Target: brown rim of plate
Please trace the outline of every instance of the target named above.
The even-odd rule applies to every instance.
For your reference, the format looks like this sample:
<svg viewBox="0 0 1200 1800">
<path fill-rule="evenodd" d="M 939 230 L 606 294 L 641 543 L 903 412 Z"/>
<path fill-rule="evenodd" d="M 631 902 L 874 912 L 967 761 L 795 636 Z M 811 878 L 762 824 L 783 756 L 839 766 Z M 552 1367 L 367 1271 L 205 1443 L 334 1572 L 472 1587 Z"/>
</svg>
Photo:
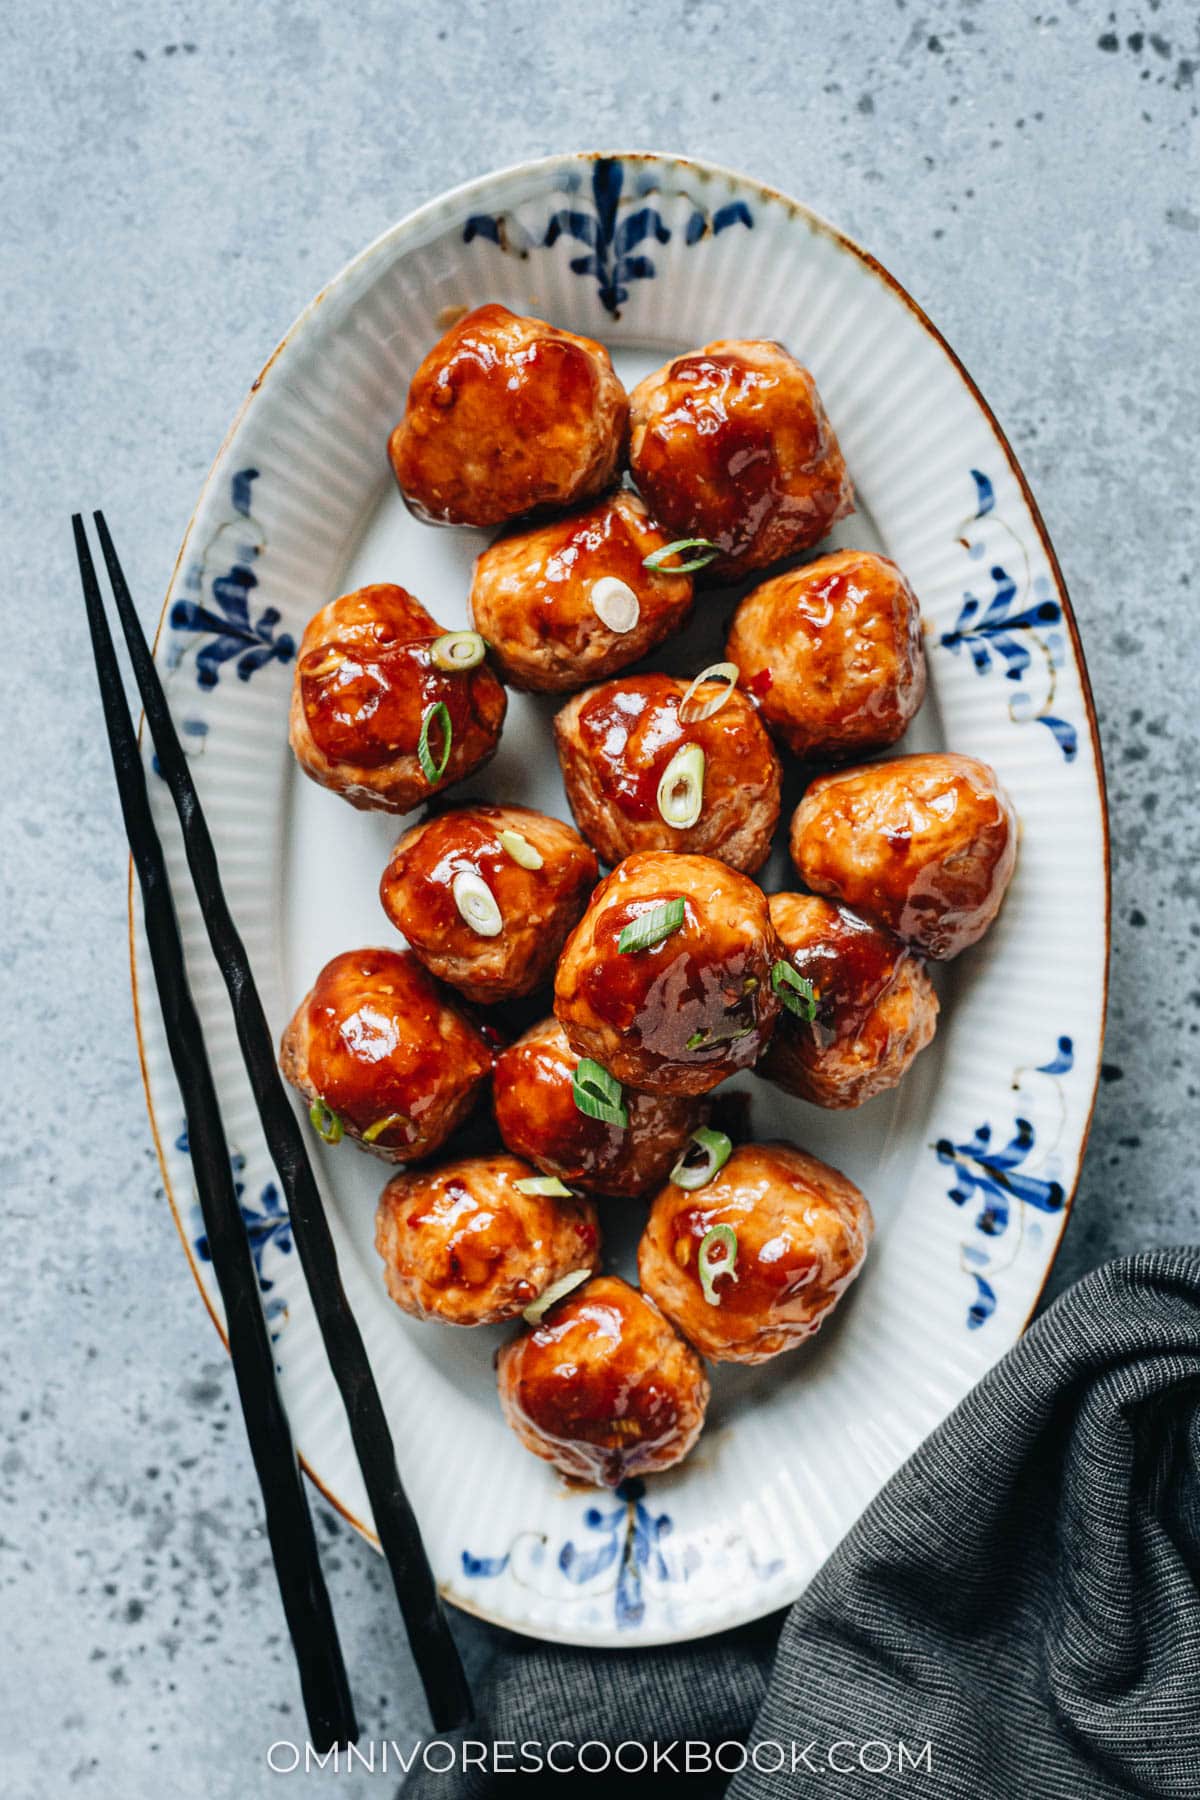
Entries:
<svg viewBox="0 0 1200 1800">
<path fill-rule="evenodd" d="M 1017 482 L 1052 572 L 1078 669 L 1095 763 L 1100 802 L 1105 881 L 1104 972 L 1100 1025 L 1090 1101 L 1069 1186 L 1064 1183 L 1063 1224 L 1059 1239 L 1018 1335 L 1022 1336 L 1038 1307 L 1072 1215 L 1097 1101 L 1107 1011 L 1111 949 L 1111 869 L 1107 785 L 1091 682 L 1071 601 L 1049 533 L 1018 459 L 981 390 L 945 337 L 891 272 L 857 242 L 807 206 L 772 186 L 721 165 L 670 152 L 614 151 L 563 152 L 497 169 L 436 197 L 398 221 L 351 259 L 312 299 L 278 343 L 255 378 L 220 445 L 191 514 L 171 574 L 152 645 L 156 660 L 170 595 L 197 517 L 223 458 L 272 365 L 336 285 L 427 208 L 435 208 L 487 182 L 572 161 L 668 162 L 756 190 L 764 199 L 782 206 L 834 241 L 890 289 L 945 354 L 985 418 Z M 134 869 L 130 858 L 128 876 L 128 920 L 131 992 L 139 1061 L 151 1129 L 165 1193 L 191 1272 L 216 1329 L 228 1352 L 228 1338 L 202 1280 L 171 1184 L 150 1090 L 137 983 Z M 298 1451 L 300 1466 L 327 1502 L 378 1551 L 379 1539 L 320 1478 L 304 1455 Z M 456 1607 L 501 1628 L 511 1629 L 507 1621 L 461 1599 L 440 1582 L 439 1591 Z M 144 713 L 139 721 L 139 745 L 144 731 Z"/>
</svg>

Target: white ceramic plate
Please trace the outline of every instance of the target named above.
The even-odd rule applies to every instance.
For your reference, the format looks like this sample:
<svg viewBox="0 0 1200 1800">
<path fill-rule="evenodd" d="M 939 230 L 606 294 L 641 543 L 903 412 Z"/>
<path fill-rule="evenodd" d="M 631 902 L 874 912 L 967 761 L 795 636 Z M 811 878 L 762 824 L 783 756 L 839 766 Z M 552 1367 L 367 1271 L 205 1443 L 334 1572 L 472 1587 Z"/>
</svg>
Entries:
<svg viewBox="0 0 1200 1800">
<path fill-rule="evenodd" d="M 269 1016 L 279 1030 L 327 957 L 360 944 L 397 942 L 375 894 L 397 822 L 357 812 L 297 774 L 285 738 L 294 647 L 309 616 L 331 596 L 371 580 L 410 587 L 448 628 L 461 624 L 478 533 L 430 529 L 411 521 L 390 478 L 384 448 L 416 364 L 456 311 L 490 299 L 606 340 L 627 383 L 675 352 L 721 337 L 779 337 L 814 371 L 855 480 L 860 510 L 835 532 L 836 543 L 884 548 L 911 576 L 927 621 L 931 692 L 906 747 L 949 746 L 995 764 L 1022 817 L 1018 872 L 999 922 L 985 942 L 939 975 L 944 1007 L 939 1035 L 898 1092 L 849 1114 L 827 1114 L 750 1079 L 757 1135 L 787 1135 L 845 1170 L 871 1197 L 879 1231 L 864 1277 L 815 1343 L 758 1369 L 717 1369 L 708 1429 L 681 1469 L 610 1496 L 572 1490 L 522 1449 L 500 1419 L 491 1361 L 503 1330 L 458 1331 L 406 1319 L 386 1296 L 372 1244 L 373 1207 L 387 1170 L 350 1147 L 313 1147 L 341 1259 L 436 1573 L 451 1602 L 523 1633 L 591 1645 L 642 1644 L 697 1636 L 759 1616 L 793 1599 L 884 1481 L 1024 1328 L 1055 1254 L 1080 1162 L 1094 1094 L 1104 1006 L 1107 924 L 1106 831 L 1101 771 L 1085 669 L 1054 557 L 1012 453 L 966 374 L 914 304 L 870 257 L 802 207 L 752 181 L 675 156 L 557 157 L 490 176 L 428 204 L 365 251 L 311 304 L 259 377 L 210 474 L 176 568 L 157 650 Z M 151 780 L 187 945 L 298 1447 L 319 1487 L 369 1536 L 369 1507 L 289 1235 L 162 783 Z M 219 1301 L 203 1249 L 177 1095 L 136 918 L 133 977 L 150 1109 L 167 1188 L 196 1277 L 219 1325 Z M 521 801 L 569 818 L 548 730 L 554 702 L 514 696 L 499 756 L 463 793 Z M 690 676 L 717 654 L 729 604 L 702 596 L 692 625 L 654 661 Z M 611 1207 L 610 1260 L 630 1273 L 638 1208 Z M 763 885 L 793 885 L 778 854 Z"/>
</svg>

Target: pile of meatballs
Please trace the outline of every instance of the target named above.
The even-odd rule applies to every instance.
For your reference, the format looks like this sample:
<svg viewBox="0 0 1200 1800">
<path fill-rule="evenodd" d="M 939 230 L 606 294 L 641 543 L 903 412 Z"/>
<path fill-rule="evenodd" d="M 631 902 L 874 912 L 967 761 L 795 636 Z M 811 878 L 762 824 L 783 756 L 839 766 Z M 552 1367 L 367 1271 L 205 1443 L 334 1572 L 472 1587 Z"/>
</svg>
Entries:
<svg viewBox="0 0 1200 1800">
<path fill-rule="evenodd" d="M 868 1200 L 844 1175 L 789 1142 L 736 1142 L 717 1126 L 718 1084 L 746 1069 L 817 1106 L 849 1109 L 896 1085 L 935 1032 L 938 1004 L 925 964 L 971 947 L 996 918 L 1014 867 L 1017 821 L 992 768 L 961 754 L 919 754 L 861 761 L 896 744 L 923 700 L 926 676 L 918 600 L 901 570 L 882 556 L 848 549 L 796 564 L 854 504 L 847 466 L 811 375 L 777 342 L 720 341 L 671 361 L 626 394 L 602 345 L 491 303 L 455 321 L 421 363 L 387 449 L 405 503 L 423 522 L 503 530 L 475 563 L 468 631 L 446 631 L 404 587 L 376 584 L 332 600 L 307 625 L 296 666 L 289 739 L 304 773 L 357 807 L 423 815 L 402 834 L 381 877 L 381 905 L 408 947 L 348 949 L 322 969 L 284 1034 L 281 1062 L 327 1144 L 345 1140 L 399 1167 L 379 1201 L 375 1236 L 389 1293 L 406 1314 L 462 1326 L 524 1321 L 497 1357 L 500 1404 L 522 1443 L 572 1479 L 610 1485 L 678 1463 L 701 1433 L 710 1389 L 702 1359 L 756 1364 L 810 1338 L 862 1268 L 873 1228 Z M 553 726 L 565 789 L 578 829 L 525 807 L 437 800 L 492 757 L 504 726 L 507 687 L 569 695 Z M 700 586 L 750 582 L 729 629 L 725 660 L 690 677 L 620 673 L 682 627 Z M 766 861 L 781 812 L 781 754 L 800 759 L 812 776 L 789 827 L 798 891 L 766 895 L 751 877 Z M 625 1198 L 649 1202 L 635 1287 L 602 1270 L 602 1211 Z M 503 1153 L 454 1155 L 453 1137 L 489 1106 Z M 543 1017 L 514 1039 L 494 1022 L 553 982 Z"/>
</svg>

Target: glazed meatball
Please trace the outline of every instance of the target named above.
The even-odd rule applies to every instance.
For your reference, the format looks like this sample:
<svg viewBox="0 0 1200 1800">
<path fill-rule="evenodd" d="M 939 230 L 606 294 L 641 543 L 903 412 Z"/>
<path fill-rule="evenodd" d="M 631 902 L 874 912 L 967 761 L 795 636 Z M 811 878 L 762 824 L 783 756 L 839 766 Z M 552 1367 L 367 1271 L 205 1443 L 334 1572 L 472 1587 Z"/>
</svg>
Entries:
<svg viewBox="0 0 1200 1800">
<path fill-rule="evenodd" d="M 1013 872 L 1017 845 L 1017 816 L 993 769 L 976 759 L 950 752 L 905 756 L 820 777 L 808 789 L 793 818 L 790 840 L 792 858 L 807 887 L 835 898 L 890 929 L 928 956 L 945 961 L 978 941 L 996 917 Z"/>
<path fill-rule="evenodd" d="M 678 1336 L 651 1301 L 619 1278 L 601 1275 L 552 1306 L 540 1324 L 503 1348 L 497 1360 L 499 1395 L 503 1414 L 526 1448 L 572 1479 L 606 1486 L 668 1468 L 686 1456 L 702 1429 L 710 1387 L 700 1359 Z"/>
<path fill-rule="evenodd" d="M 426 609 L 401 587 L 378 583 L 330 602 L 308 624 L 298 654 L 290 712 L 290 744 L 305 774 L 360 808 L 403 813 L 478 769 L 497 749 L 507 704 L 504 688 L 482 660 L 483 644 L 465 633 L 443 633 Z M 423 765 L 419 748 L 424 728 L 433 775 Z"/>
<path fill-rule="evenodd" d="M 780 344 L 762 340 L 717 341 L 669 363 L 641 382 L 630 396 L 630 461 L 634 480 L 657 522 L 675 538 L 702 538 L 718 546 L 720 554 L 709 567 L 712 575 L 734 578 L 815 544 L 839 518 L 853 510 L 853 491 L 839 446 L 812 377 Z"/>
<path fill-rule="evenodd" d="M 690 1191 L 670 1183 L 655 1198 L 639 1248 L 639 1276 L 644 1290 L 702 1355 L 716 1361 L 759 1363 L 813 1336 L 862 1267 L 874 1227 L 868 1202 L 855 1185 L 833 1168 L 785 1142 L 741 1146 L 705 1186 Z"/>
<path fill-rule="evenodd" d="M 410 387 L 405 415 L 390 437 L 389 454 L 397 482 L 410 511 L 427 522 L 492 527 L 541 507 L 568 507 L 607 488 L 618 469 L 627 427 L 628 401 L 603 345 L 489 303 L 468 314 L 443 335 L 419 366 Z"/>
<path fill-rule="evenodd" d="M 658 1190 L 685 1147 L 692 1132 L 705 1121 L 708 1108 L 702 1100 L 627 1092 L 622 1102 L 629 1122 L 625 1127 L 581 1113 L 575 1101 L 574 1080 L 580 1059 L 570 1046 L 560 1025 L 552 1017 L 535 1026 L 499 1055 L 494 1072 L 493 1093 L 497 1125 L 505 1145 L 546 1173 L 585 1191 L 610 1196 L 643 1196 Z"/>
<path fill-rule="evenodd" d="M 570 691 L 614 672 L 641 658 L 684 622 L 693 602 L 691 576 L 646 569 L 643 559 L 667 544 L 637 496 L 623 489 L 590 508 L 549 524 L 503 536 L 477 560 L 470 602 L 474 626 L 487 639 L 502 676 L 515 687 L 546 692 Z"/>
<path fill-rule="evenodd" d="M 790 965 L 808 986 L 800 990 L 776 983 L 784 1005 L 773 1037 L 756 1071 L 786 1091 L 825 1108 L 850 1109 L 897 1085 L 916 1056 L 933 1039 L 938 1015 L 938 1000 L 922 961 L 891 933 L 826 900 L 807 895 L 775 893 L 769 900 L 770 916 Z"/>
<path fill-rule="evenodd" d="M 598 1265 L 600 1237 L 594 1208 L 588 1200 L 547 1196 L 527 1191 L 536 1172 L 515 1157 L 500 1154 L 468 1158 L 395 1176 L 384 1189 L 377 1208 L 375 1240 L 390 1295 L 404 1311 L 420 1319 L 435 1318 L 461 1327 L 489 1324 L 515 1317 L 564 1277 L 580 1270 L 591 1274 Z"/>
<path fill-rule="evenodd" d="M 387 1161 L 408 1162 L 435 1152 L 468 1113 L 491 1072 L 494 1055 L 482 1035 L 449 1003 L 411 952 L 371 948 L 340 954 L 324 967 L 287 1028 L 281 1046 L 283 1075 L 313 1103 L 313 1123 L 331 1143 L 345 1134 Z"/>
<path fill-rule="evenodd" d="M 555 984 L 555 1012 L 574 1051 L 602 1066 L 616 1081 L 651 1094 L 699 1095 L 707 1092 L 732 1073 L 754 1065 L 768 1041 L 780 1007 L 770 977 L 781 952 L 762 891 L 746 877 L 708 857 L 648 852 L 626 858 L 598 887 L 560 959 Z M 648 947 L 620 947 L 623 934 L 665 925 L 673 914 L 681 921 Z"/>
<path fill-rule="evenodd" d="M 735 616 L 725 655 L 739 668 L 741 686 L 754 697 L 768 726 L 799 757 L 838 761 L 889 746 L 903 735 L 925 696 L 926 670 L 918 600 L 904 575 L 891 560 L 865 552 L 844 550 L 763 582 L 743 599 Z"/>
<path fill-rule="evenodd" d="M 664 850 L 710 855 L 745 873 L 758 869 L 767 858 L 780 809 L 781 763 L 753 705 L 738 691 L 714 680 L 690 691 L 689 683 L 659 673 L 617 679 L 573 698 L 555 718 L 555 739 L 567 794 L 577 824 L 605 862 L 612 865 L 637 851 Z M 723 697 L 718 709 L 704 716 Z"/>
<path fill-rule="evenodd" d="M 443 812 L 409 830 L 398 842 L 382 877 L 380 891 L 383 908 L 427 968 L 476 1002 L 495 1002 L 525 995 L 547 978 L 568 934 L 580 918 L 599 873 L 595 855 L 572 828 L 556 819 L 524 807 L 476 805 Z"/>
</svg>

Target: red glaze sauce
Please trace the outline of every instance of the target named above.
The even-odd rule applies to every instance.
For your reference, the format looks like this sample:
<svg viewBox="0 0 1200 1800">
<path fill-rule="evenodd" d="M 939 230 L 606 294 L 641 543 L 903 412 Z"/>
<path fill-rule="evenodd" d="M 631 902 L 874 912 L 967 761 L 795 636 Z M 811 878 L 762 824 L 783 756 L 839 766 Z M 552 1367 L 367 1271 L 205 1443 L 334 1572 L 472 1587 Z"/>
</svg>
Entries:
<svg viewBox="0 0 1200 1800">
<path fill-rule="evenodd" d="M 338 956 L 321 971 L 307 1005 L 309 1025 L 308 1074 L 313 1088 L 327 1106 L 360 1131 L 395 1113 L 401 1119 L 377 1141 L 393 1148 L 418 1142 L 423 1120 L 439 1103 L 449 1075 L 456 1091 L 491 1071 L 492 1053 L 479 1034 L 444 1001 L 428 975 L 410 953 L 371 948 Z"/>
<path fill-rule="evenodd" d="M 671 1254 L 699 1282 L 699 1247 L 709 1230 L 720 1223 L 731 1226 L 739 1238 L 732 1276 L 717 1273 L 712 1286 L 722 1311 L 766 1323 L 774 1310 L 787 1304 L 811 1284 L 820 1264 L 812 1248 L 796 1244 L 786 1209 L 780 1208 L 763 1243 L 751 1245 L 749 1231 L 744 1228 L 750 1205 L 727 1201 L 706 1207 L 700 1199 L 675 1213 L 670 1226 Z M 798 1225 L 803 1229 L 804 1200 L 801 1194 L 793 1192 L 788 1197 L 796 1209 Z"/>
<path fill-rule="evenodd" d="M 791 1029 L 814 1038 L 820 1049 L 859 1034 L 868 1016 L 891 985 L 902 961 L 910 954 L 895 936 L 839 907 L 836 922 L 831 921 L 827 933 L 798 947 L 787 946 L 789 957 L 797 972 L 812 983 L 818 1002 L 816 1018 L 811 1024 L 785 1009 L 779 1021 L 779 1029 Z"/>
<path fill-rule="evenodd" d="M 417 754 L 423 719 L 431 706 L 444 702 L 451 718 L 453 752 L 461 751 L 480 728 L 477 703 L 481 682 L 493 683 L 495 678 L 484 666 L 463 674 L 440 670 L 431 659 L 432 637 L 387 645 L 372 651 L 341 641 L 326 642 L 306 654 L 300 665 L 301 697 L 308 726 L 316 744 L 329 760 L 376 768 L 400 756 Z M 433 724 L 428 744 L 435 766 L 442 763 L 445 747 L 440 724 Z"/>
<path fill-rule="evenodd" d="M 670 1061 L 727 1062 L 734 1068 L 752 1064 L 765 1041 L 763 998 L 769 991 L 769 970 L 762 946 L 731 935 L 719 956 L 714 954 L 711 936 L 686 893 L 683 925 L 659 944 L 633 954 L 622 953 L 616 948 L 622 930 L 639 916 L 681 895 L 666 890 L 656 895 L 607 907 L 595 924 L 593 955 L 580 980 L 581 995 L 596 1015 L 617 1030 L 635 1037 L 643 1051 L 659 1064 Z"/>
<path fill-rule="evenodd" d="M 573 1078 L 578 1059 L 566 1056 L 550 1044 L 520 1045 L 497 1061 L 493 1088 L 495 1109 L 503 1128 L 511 1127 L 520 1140 L 519 1153 L 528 1159 L 553 1165 L 563 1179 L 596 1175 L 619 1166 L 623 1160 L 627 1130 L 581 1114 L 574 1101 Z"/>
<path fill-rule="evenodd" d="M 579 710 L 579 734 L 606 800 L 630 820 L 658 819 L 658 787 L 672 759 L 685 745 L 699 745 L 706 757 L 705 792 L 710 800 L 717 787 L 740 782 L 761 784 L 769 774 L 770 751 L 756 716 L 736 692 L 711 718 L 681 722 L 678 711 L 688 685 L 667 675 L 648 675 L 607 683 Z M 692 703 L 688 713 L 714 696 L 707 688 Z"/>
</svg>

